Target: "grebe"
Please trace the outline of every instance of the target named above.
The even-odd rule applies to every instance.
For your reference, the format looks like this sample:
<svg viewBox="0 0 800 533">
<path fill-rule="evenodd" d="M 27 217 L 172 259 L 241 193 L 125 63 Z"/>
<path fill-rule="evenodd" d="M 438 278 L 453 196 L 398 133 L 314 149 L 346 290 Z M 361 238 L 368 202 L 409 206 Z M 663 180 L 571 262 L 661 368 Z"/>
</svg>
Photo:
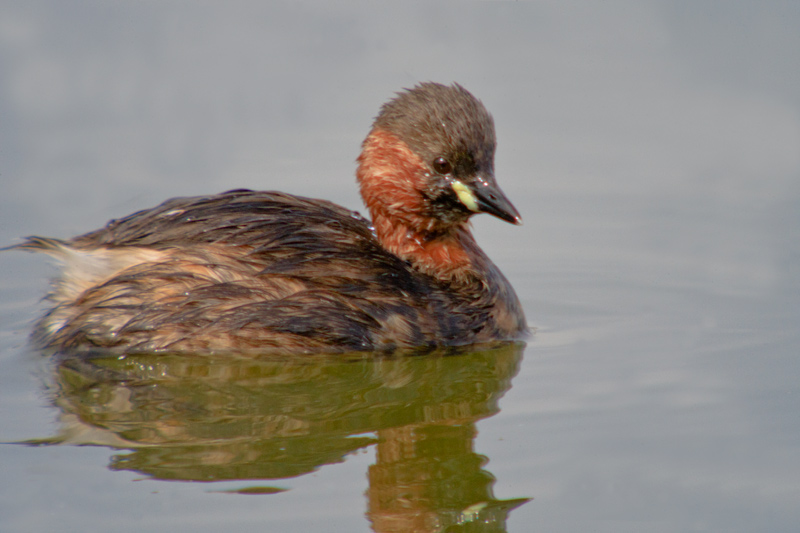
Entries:
<svg viewBox="0 0 800 533">
<path fill-rule="evenodd" d="M 495 133 L 493 120 L 483 104 L 457 83 L 449 86 L 428 82 L 403 91 L 382 106 L 358 158 L 357 183 L 372 220 L 330 202 L 275 192 L 235 190 L 212 196 L 169 199 L 160 205 L 108 223 L 104 228 L 67 240 L 31 236 L 13 248 L 45 252 L 65 265 L 49 296 L 52 306 L 35 327 L 33 339 L 39 346 L 66 353 L 105 350 L 124 353 L 257 351 L 286 353 L 388 351 L 405 348 L 455 346 L 520 339 L 528 332 L 523 310 L 511 285 L 475 242 L 468 218 L 483 211 L 513 224 L 521 223 L 520 215 L 496 184 L 494 174 Z"/>
</svg>

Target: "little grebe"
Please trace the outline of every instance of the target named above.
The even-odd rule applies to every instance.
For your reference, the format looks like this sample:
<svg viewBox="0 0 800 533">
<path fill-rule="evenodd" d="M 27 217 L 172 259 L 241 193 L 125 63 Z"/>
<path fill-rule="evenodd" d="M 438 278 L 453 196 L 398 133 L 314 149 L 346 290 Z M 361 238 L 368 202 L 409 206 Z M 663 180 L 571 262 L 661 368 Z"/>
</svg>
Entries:
<svg viewBox="0 0 800 533">
<path fill-rule="evenodd" d="M 171 199 L 154 208 L 108 222 L 106 227 L 67 241 L 33 236 L 13 248 L 46 252 L 66 265 L 49 298 L 54 304 L 35 328 L 34 338 L 39 345 L 68 353 L 109 349 L 120 352 L 208 352 L 234 350 L 280 351 L 285 353 L 336 352 L 461 345 L 519 339 L 528 331 L 521 306 L 510 283 L 476 244 L 468 222 L 472 214 L 485 212 L 519 225 L 521 217 L 495 183 L 493 164 L 496 143 L 493 120 L 481 102 L 460 86 L 422 83 L 383 105 L 358 158 L 357 183 L 372 220 L 330 202 L 281 193 L 235 190 L 212 196 Z"/>
</svg>

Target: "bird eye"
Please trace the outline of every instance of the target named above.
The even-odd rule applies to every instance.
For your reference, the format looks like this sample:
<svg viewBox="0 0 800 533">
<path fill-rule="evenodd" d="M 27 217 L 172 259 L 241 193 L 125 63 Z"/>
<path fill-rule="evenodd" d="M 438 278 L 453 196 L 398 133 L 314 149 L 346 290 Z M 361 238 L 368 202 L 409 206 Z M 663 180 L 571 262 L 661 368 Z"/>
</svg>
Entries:
<svg viewBox="0 0 800 533">
<path fill-rule="evenodd" d="M 433 168 L 437 173 L 442 174 L 449 174 L 452 170 L 452 166 L 444 157 L 439 157 L 434 160 L 432 164 Z"/>
</svg>

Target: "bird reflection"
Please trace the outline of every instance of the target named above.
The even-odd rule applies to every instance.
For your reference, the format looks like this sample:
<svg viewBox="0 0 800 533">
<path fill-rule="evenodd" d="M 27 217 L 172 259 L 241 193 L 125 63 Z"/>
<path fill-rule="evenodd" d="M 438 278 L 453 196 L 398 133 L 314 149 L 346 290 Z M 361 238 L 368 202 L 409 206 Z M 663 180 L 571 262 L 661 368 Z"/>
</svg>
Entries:
<svg viewBox="0 0 800 533">
<path fill-rule="evenodd" d="M 483 468 L 489 459 L 474 452 L 475 422 L 499 412 L 498 401 L 510 387 L 512 377 L 517 373 L 524 344 L 508 344 L 479 351 L 376 358 L 362 355 L 267 359 L 229 357 L 216 358 L 167 355 L 114 358 L 65 358 L 57 363 L 51 376 L 54 401 L 61 411 L 61 432 L 45 442 L 105 445 L 125 451 L 112 456 L 110 469 L 135 471 L 155 479 L 195 481 L 245 480 L 259 484 L 241 489 L 242 493 L 269 493 L 282 491 L 270 483 L 311 472 L 324 465 L 343 461 L 348 454 L 374 444 L 377 460 L 368 469 L 367 516 L 375 532 L 504 531 L 508 513 L 527 499 L 497 500 L 493 494 L 494 476 Z"/>
</svg>

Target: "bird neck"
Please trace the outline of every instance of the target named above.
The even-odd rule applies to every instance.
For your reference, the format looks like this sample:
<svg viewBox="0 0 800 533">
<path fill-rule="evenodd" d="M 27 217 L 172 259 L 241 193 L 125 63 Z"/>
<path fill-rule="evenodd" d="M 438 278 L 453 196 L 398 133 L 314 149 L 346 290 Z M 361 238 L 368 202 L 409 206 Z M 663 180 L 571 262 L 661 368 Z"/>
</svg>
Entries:
<svg viewBox="0 0 800 533">
<path fill-rule="evenodd" d="M 408 261 L 421 271 L 445 281 L 458 280 L 464 281 L 474 276 L 482 263 L 483 254 L 477 246 L 466 221 L 447 226 L 441 221 L 426 214 L 425 198 L 423 194 L 427 166 L 403 141 L 388 131 L 377 128 L 371 132 L 362 145 L 362 152 L 358 159 L 357 179 L 364 202 L 370 212 L 377 238 L 386 249 L 403 259 Z"/>
</svg>

